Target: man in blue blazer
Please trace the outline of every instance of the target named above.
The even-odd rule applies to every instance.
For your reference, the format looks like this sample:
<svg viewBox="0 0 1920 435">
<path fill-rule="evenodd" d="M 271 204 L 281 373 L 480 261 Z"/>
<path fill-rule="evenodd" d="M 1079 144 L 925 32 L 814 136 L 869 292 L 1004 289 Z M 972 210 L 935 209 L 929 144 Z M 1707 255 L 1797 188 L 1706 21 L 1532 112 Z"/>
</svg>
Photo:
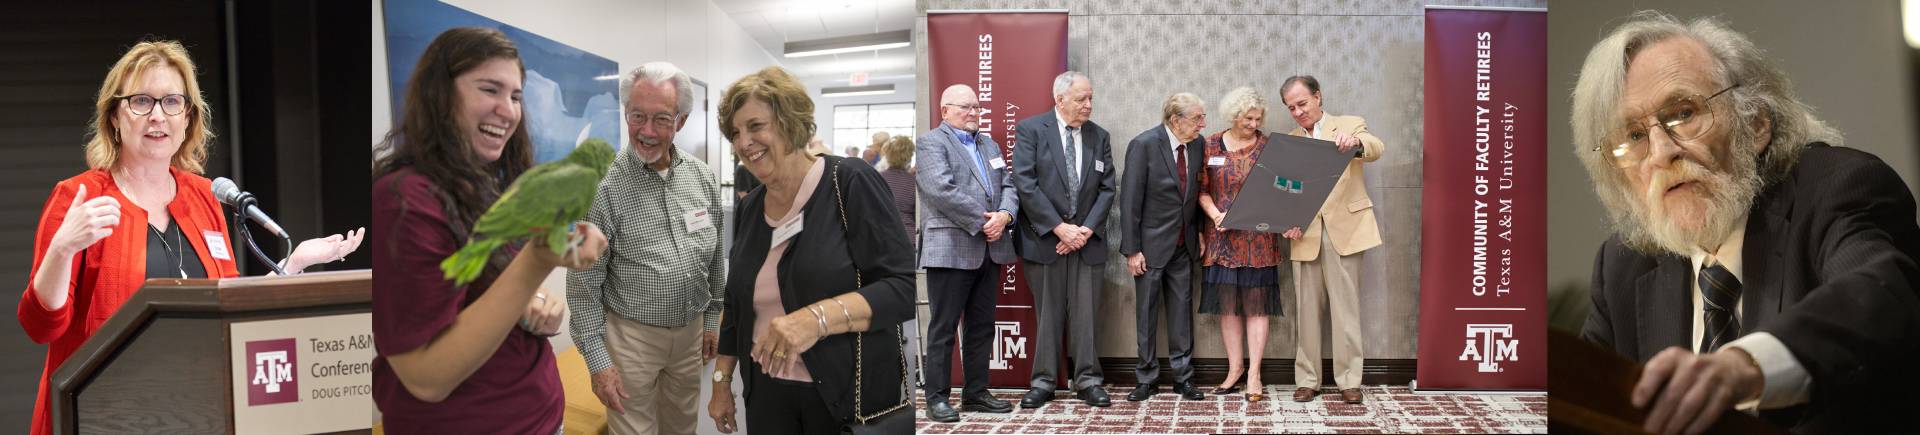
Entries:
<svg viewBox="0 0 1920 435">
<path fill-rule="evenodd" d="M 1004 230 L 1020 207 L 1000 147 L 989 136 L 978 131 L 980 105 L 972 88 L 955 84 L 943 92 L 939 109 L 943 123 L 920 136 L 916 146 L 918 191 L 926 212 L 920 226 L 920 266 L 926 269 L 930 313 L 926 377 L 924 385 L 928 419 L 939 422 L 958 422 L 959 414 L 946 400 L 951 387 L 951 359 L 957 327 L 964 318 L 965 337 L 962 361 L 965 378 L 961 409 L 973 412 L 1007 413 L 1013 406 L 994 397 L 986 390 L 1000 267 L 1015 261 L 1014 245 Z"/>
</svg>

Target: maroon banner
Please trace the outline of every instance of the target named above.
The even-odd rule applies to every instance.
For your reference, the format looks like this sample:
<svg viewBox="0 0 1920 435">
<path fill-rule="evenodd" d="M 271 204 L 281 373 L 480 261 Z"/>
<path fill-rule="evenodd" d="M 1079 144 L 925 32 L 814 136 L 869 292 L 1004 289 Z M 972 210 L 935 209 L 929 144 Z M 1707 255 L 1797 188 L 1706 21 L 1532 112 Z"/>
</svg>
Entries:
<svg viewBox="0 0 1920 435">
<path fill-rule="evenodd" d="M 1425 30 L 1424 132 L 1421 273 L 1417 384 L 1420 390 L 1543 390 L 1547 389 L 1546 314 L 1546 119 L 1546 11 L 1487 8 L 1427 8 Z"/>
<path fill-rule="evenodd" d="M 950 85 L 963 84 L 975 88 L 982 110 L 978 126 L 1001 146 L 1003 155 L 1011 157 L 1017 121 L 1052 109 L 1051 80 L 1066 70 L 1068 16 L 1065 10 L 1053 11 L 928 11 L 927 37 L 930 78 L 930 127 L 940 124 L 939 94 Z M 1018 264 L 1004 266 L 995 314 L 995 331 L 989 368 L 991 387 L 1028 387 L 1035 341 L 1028 339 L 1037 332 L 1033 298 Z M 953 374 L 954 385 L 964 385 L 956 350 Z M 1010 159 L 1004 167 L 1009 172 L 1013 166 Z"/>
</svg>

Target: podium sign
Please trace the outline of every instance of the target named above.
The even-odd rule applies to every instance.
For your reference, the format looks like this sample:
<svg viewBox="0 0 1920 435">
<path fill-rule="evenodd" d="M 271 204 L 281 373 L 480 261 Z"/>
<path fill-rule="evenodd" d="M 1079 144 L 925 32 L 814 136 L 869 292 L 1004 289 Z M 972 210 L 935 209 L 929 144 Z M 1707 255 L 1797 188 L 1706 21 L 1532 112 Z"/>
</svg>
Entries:
<svg viewBox="0 0 1920 435">
<path fill-rule="evenodd" d="M 230 327 L 232 405 L 236 433 L 319 433 L 370 429 L 372 420 L 371 375 L 374 352 L 369 313 L 243 322 L 234 322 Z"/>
</svg>

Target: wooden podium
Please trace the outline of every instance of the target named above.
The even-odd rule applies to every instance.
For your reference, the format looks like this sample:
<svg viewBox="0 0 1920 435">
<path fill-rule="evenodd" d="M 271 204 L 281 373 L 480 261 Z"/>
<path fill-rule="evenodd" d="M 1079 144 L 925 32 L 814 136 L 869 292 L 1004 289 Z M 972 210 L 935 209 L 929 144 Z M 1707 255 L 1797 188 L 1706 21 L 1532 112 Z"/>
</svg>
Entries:
<svg viewBox="0 0 1920 435">
<path fill-rule="evenodd" d="M 1638 434 L 1646 413 L 1631 405 L 1631 393 L 1640 376 L 1641 365 L 1615 353 L 1586 341 L 1573 334 L 1557 330 L 1549 330 L 1549 432 L 1580 434 Z M 1707 429 L 1706 434 L 1741 434 L 1764 435 L 1786 433 L 1756 417 L 1737 411 L 1728 411 L 1712 426 Z"/>
<path fill-rule="evenodd" d="M 230 329 L 235 323 L 367 313 L 371 311 L 371 270 L 362 270 L 226 279 L 152 279 L 101 326 L 52 376 L 51 415 L 54 433 L 235 433 L 235 371 L 245 372 L 247 367 L 234 367 Z M 296 372 L 308 371 L 308 367 L 289 365 Z M 363 422 L 371 424 L 371 405 Z M 318 346 L 301 339 L 298 346 Z"/>
</svg>

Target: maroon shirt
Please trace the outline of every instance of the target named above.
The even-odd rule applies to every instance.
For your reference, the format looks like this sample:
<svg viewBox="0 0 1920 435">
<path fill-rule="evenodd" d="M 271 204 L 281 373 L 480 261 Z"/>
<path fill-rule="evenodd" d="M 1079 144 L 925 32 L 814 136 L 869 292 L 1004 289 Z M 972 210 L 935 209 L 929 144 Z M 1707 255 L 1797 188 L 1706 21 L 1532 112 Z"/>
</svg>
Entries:
<svg viewBox="0 0 1920 435">
<path fill-rule="evenodd" d="M 408 167 L 377 179 L 372 189 L 373 223 L 370 238 L 374 264 L 379 265 L 373 280 L 373 329 L 377 354 L 373 364 L 373 398 L 382 415 L 385 433 L 555 433 L 564 414 L 564 397 L 549 341 L 516 327 L 505 338 L 490 358 L 440 403 L 422 402 L 406 390 L 388 362 L 386 356 L 418 349 L 450 326 L 458 314 L 491 287 L 492 277 L 484 277 L 460 289 L 444 278 L 438 264 L 463 245 L 448 228 L 448 219 L 432 181 Z M 513 255 L 518 247 L 510 244 L 505 255 Z"/>
</svg>

